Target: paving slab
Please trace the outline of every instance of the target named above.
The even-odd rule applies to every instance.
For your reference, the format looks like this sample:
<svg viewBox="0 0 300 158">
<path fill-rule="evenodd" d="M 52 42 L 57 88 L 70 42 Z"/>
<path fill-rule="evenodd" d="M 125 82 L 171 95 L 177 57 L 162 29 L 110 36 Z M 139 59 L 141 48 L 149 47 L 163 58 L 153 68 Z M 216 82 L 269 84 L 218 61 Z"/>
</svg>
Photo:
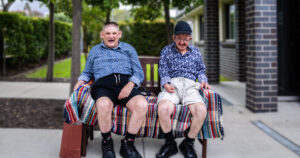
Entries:
<svg viewBox="0 0 300 158">
<path fill-rule="evenodd" d="M 49 158 L 57 158 L 59 153 L 62 130 L 36 129 L 25 129 L 11 128 L 7 129 L 3 128 L 0 128 L 0 149 L 1 157 L 6 158 L 42 158 L 40 157 Z"/>
<path fill-rule="evenodd" d="M 70 85 L 69 83 L 51 82 L 52 83 L 44 82 L 7 82 L 1 81 L 0 84 L 0 90 L 1 88 L 0 94 L 0 98 L 33 98 L 40 99 L 66 99 L 69 97 L 69 93 Z"/>
</svg>

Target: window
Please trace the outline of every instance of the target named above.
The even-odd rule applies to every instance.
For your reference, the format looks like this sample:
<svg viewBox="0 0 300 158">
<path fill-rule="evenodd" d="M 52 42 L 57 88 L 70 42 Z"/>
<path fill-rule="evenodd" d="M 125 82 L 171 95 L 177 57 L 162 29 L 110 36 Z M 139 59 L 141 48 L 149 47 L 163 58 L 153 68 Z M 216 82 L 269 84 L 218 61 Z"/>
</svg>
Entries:
<svg viewBox="0 0 300 158">
<path fill-rule="evenodd" d="M 200 35 L 199 38 L 200 36 L 200 41 L 203 40 L 204 40 L 204 17 L 205 16 L 201 15 L 199 17 L 199 25 L 200 29 L 199 27 L 200 32 L 199 30 Z"/>
<path fill-rule="evenodd" d="M 226 39 L 235 39 L 235 5 L 233 4 L 229 4 L 225 6 L 226 8 L 225 7 L 226 23 Z"/>
</svg>

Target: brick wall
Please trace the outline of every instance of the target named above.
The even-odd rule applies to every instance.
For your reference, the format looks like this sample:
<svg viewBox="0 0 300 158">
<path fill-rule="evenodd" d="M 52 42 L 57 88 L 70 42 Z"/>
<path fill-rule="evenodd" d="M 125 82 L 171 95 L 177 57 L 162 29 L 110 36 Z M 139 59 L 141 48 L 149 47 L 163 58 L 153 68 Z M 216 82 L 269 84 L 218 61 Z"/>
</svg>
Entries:
<svg viewBox="0 0 300 158">
<path fill-rule="evenodd" d="M 276 0 L 245 0 L 246 34 L 246 93 L 246 107 L 255 112 L 270 112 L 277 111 L 277 30 L 276 7 Z"/>
<path fill-rule="evenodd" d="M 214 84 L 215 83 L 219 83 L 219 70 L 220 72 L 219 63 L 219 35 L 218 14 L 218 0 L 204 0 L 204 22 L 205 20 L 204 27 L 204 37 L 205 41 L 204 56 L 204 61 L 206 64 L 207 69 L 206 71 L 209 82 L 210 83 Z"/>
</svg>

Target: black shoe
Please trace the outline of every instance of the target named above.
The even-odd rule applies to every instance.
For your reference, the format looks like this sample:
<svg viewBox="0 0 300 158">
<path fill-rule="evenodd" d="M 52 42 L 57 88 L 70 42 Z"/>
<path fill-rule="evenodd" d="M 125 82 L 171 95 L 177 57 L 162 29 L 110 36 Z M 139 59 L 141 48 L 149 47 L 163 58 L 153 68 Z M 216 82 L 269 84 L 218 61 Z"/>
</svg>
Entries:
<svg viewBox="0 0 300 158">
<path fill-rule="evenodd" d="M 195 151 L 193 146 L 194 144 L 194 142 L 189 142 L 185 140 L 183 140 L 181 144 L 179 146 L 180 151 L 182 152 L 185 158 L 197 158 L 197 155 Z"/>
<path fill-rule="evenodd" d="M 127 141 L 128 140 L 123 139 L 122 141 L 121 139 L 121 146 L 120 153 L 122 157 L 127 158 L 142 158 L 141 154 L 136 150 L 135 146 Z"/>
<path fill-rule="evenodd" d="M 166 141 L 164 145 L 161 147 L 160 151 L 156 154 L 156 158 L 167 158 L 171 156 L 176 154 L 178 151 L 177 145 L 175 141 L 171 142 Z"/>
<path fill-rule="evenodd" d="M 110 137 L 110 139 L 105 141 L 103 139 L 102 142 L 102 151 L 103 155 L 102 158 L 113 158 L 117 157 L 115 155 L 113 141 Z"/>
</svg>

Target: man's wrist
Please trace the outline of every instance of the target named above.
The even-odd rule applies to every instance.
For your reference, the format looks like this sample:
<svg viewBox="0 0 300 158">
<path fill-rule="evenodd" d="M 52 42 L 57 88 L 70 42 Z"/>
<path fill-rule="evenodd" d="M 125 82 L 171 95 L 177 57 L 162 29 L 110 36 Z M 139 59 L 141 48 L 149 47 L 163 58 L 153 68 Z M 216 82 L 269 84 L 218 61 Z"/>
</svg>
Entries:
<svg viewBox="0 0 300 158">
<path fill-rule="evenodd" d="M 85 83 L 87 82 L 83 80 L 79 80 L 79 82 L 84 83 Z"/>
<path fill-rule="evenodd" d="M 129 79 L 129 81 L 130 81 L 139 86 L 140 82 L 140 80 L 136 77 L 135 76 L 131 76 Z"/>
<path fill-rule="evenodd" d="M 168 82 L 163 85 L 164 89 L 166 85 L 167 86 L 171 84 Z"/>
<path fill-rule="evenodd" d="M 133 88 L 135 85 L 135 83 L 131 81 L 129 81 L 128 84 L 129 85 Z"/>
</svg>

